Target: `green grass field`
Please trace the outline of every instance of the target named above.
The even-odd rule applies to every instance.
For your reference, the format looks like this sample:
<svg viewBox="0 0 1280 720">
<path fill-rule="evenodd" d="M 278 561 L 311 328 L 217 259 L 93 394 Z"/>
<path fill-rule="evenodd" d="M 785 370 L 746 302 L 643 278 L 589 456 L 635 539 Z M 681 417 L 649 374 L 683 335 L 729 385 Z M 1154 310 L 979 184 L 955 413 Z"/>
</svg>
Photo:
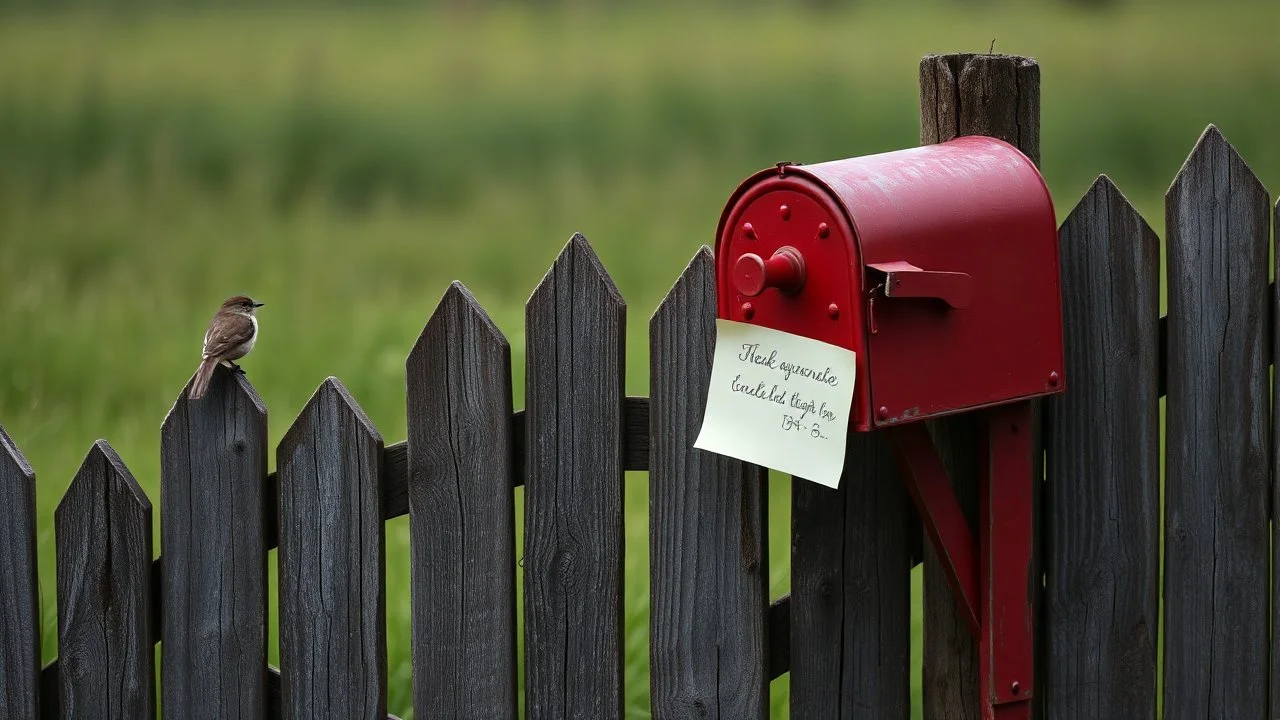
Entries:
<svg viewBox="0 0 1280 720">
<path fill-rule="evenodd" d="M 403 360 L 450 280 L 462 280 L 485 305 L 512 345 L 517 407 L 523 406 L 523 303 L 573 231 L 588 236 L 628 302 L 628 393 L 647 393 L 647 322 L 652 311 L 700 244 L 710 243 L 722 204 L 741 177 L 780 160 L 814 162 L 917 145 L 917 64 L 924 53 L 989 50 L 1034 56 L 1042 63 L 1042 165 L 1062 219 L 1099 173 L 1108 173 L 1162 235 L 1164 192 L 1205 125 L 1215 122 L 1273 192 L 1280 188 L 1280 5 L 1127 3 L 1115 12 L 1090 12 L 1041 1 L 1025 5 L 932 3 L 913 10 L 875 4 L 837 13 L 805 13 L 781 5 L 540 14 L 507 6 L 482 14 L 400 10 L 231 11 L 145 14 L 130 18 L 5 16 L 0 31 L 0 421 L 37 470 L 46 660 L 56 654 L 53 510 L 94 438 L 111 441 L 158 507 L 159 424 L 195 367 L 204 326 L 219 301 L 241 291 L 263 300 L 261 340 L 243 365 L 270 410 L 270 441 L 277 444 L 320 381 L 340 377 L 391 444 L 405 437 Z M 626 477 L 626 716 L 648 717 L 648 487 L 643 472 Z M 388 523 L 390 711 L 410 718 L 408 521 Z M 773 596 L 788 591 L 789 484 L 778 477 L 770 491 L 770 564 Z M 774 717 L 786 717 L 786 678 L 774 682 Z"/>
</svg>

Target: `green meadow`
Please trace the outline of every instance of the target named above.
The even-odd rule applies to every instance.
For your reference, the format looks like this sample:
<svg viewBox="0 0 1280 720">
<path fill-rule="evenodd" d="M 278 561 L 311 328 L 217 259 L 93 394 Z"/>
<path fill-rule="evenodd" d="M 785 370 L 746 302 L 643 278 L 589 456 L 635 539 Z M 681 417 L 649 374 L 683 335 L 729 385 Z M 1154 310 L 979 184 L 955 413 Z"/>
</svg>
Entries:
<svg viewBox="0 0 1280 720">
<path fill-rule="evenodd" d="M 814 162 L 918 145 L 918 63 L 928 53 L 994 51 L 1036 57 L 1042 74 L 1042 166 L 1062 220 L 1100 172 L 1108 174 L 1163 237 L 1163 194 L 1205 126 L 1216 123 L 1274 194 L 1280 187 L 1280 4 L 1119 3 L 1111 10 L 1060 3 L 880 3 L 823 11 L 776 4 L 539 9 L 500 4 L 485 10 L 300 8 L 0 15 L 0 422 L 36 468 L 46 661 L 56 656 L 53 511 L 94 439 L 105 437 L 120 454 L 155 505 L 156 552 L 159 541 L 159 427 L 196 365 L 205 324 L 221 299 L 242 292 L 263 301 L 260 341 L 242 365 L 267 406 L 273 448 L 323 379 L 339 377 L 391 444 L 405 438 L 404 362 L 449 282 L 459 279 L 476 295 L 511 343 L 517 408 L 524 404 L 524 303 L 573 232 L 587 236 L 627 302 L 627 392 L 647 394 L 648 318 L 700 245 L 710 244 L 723 203 L 741 178 L 778 161 Z M 626 477 L 625 693 L 627 718 L 648 718 L 648 483 L 642 472 Z M 404 517 L 387 524 L 390 711 L 411 718 L 408 524 Z M 788 592 L 790 481 L 774 476 L 770 488 L 770 577 L 773 597 Z M 786 717 L 786 677 L 773 682 L 774 717 Z"/>
</svg>

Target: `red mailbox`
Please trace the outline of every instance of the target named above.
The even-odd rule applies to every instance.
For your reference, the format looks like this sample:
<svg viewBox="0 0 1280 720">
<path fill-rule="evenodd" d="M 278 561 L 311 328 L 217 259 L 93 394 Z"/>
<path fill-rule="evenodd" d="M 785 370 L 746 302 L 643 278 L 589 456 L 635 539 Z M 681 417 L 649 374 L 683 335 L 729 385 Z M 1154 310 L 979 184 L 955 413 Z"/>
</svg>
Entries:
<svg viewBox="0 0 1280 720">
<path fill-rule="evenodd" d="M 1065 391 L 1057 228 L 1051 196 L 1035 165 L 1012 145 L 991 137 L 967 136 L 939 144 L 811 165 L 783 163 L 750 176 L 733 194 L 721 218 L 717 239 L 718 314 L 726 319 L 757 324 L 841 346 L 856 352 L 858 380 L 852 393 L 851 431 L 884 431 L 972 631 L 979 639 L 982 718 L 1029 719 L 1034 676 L 1031 588 L 1033 434 L 1031 399 Z M 983 426 L 979 529 L 970 529 L 922 420 L 973 411 Z"/>
<path fill-rule="evenodd" d="M 853 428 L 861 431 L 1062 391 L 1063 359 L 1056 224 L 1051 197 L 1034 164 L 1011 145 L 990 137 L 970 136 L 935 145 L 812 165 L 782 165 L 755 174 L 737 189 L 721 219 L 718 236 L 719 315 L 724 318 L 760 324 L 844 347 L 858 353 L 858 378 L 851 412 Z"/>
</svg>

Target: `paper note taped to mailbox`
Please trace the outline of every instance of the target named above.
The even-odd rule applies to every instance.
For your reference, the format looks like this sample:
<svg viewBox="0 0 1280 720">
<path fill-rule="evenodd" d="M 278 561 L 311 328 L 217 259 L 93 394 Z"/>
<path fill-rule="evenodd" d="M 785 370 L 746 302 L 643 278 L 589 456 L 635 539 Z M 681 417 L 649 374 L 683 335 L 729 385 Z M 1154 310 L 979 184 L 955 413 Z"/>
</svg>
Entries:
<svg viewBox="0 0 1280 720">
<path fill-rule="evenodd" d="M 746 323 L 717 319 L 717 333 L 711 377 L 702 427 L 694 446 L 836 488 L 842 473 L 856 371 L 856 354 L 850 350 L 801 336 Z"/>
</svg>

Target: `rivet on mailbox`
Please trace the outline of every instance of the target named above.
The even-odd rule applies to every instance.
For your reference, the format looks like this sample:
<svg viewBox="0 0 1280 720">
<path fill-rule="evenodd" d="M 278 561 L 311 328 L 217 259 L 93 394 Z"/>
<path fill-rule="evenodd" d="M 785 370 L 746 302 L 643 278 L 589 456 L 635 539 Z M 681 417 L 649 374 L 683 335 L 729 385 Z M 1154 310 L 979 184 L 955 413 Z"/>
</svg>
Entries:
<svg viewBox="0 0 1280 720">
<path fill-rule="evenodd" d="M 1051 196 L 1035 165 L 1012 145 L 991 137 L 967 136 L 938 144 L 817 164 L 773 166 L 748 178 L 732 195 L 719 224 L 716 249 L 718 316 L 817 340 L 856 352 L 857 371 L 848 426 L 852 432 L 884 431 L 968 625 L 979 641 L 980 711 L 982 718 L 1029 718 L 1034 681 L 1031 600 L 1033 449 L 1033 399 L 1065 391 L 1057 230 Z M 980 519 L 977 533 L 969 527 L 923 420 L 972 412 L 980 425 Z"/>
</svg>

